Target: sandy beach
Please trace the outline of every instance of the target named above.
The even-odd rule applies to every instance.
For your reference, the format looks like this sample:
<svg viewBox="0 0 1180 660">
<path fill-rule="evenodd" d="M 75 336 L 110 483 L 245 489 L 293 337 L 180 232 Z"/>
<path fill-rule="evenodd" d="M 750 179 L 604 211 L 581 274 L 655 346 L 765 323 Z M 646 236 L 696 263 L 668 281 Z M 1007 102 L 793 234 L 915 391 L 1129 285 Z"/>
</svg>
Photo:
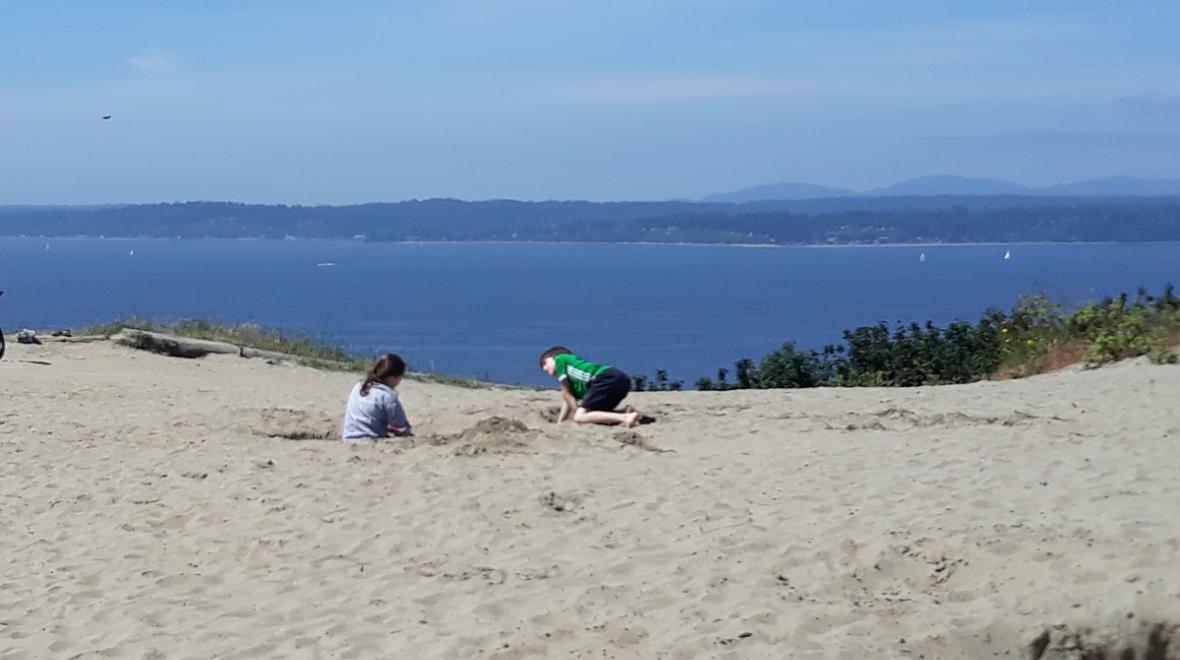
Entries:
<svg viewBox="0 0 1180 660">
<path fill-rule="evenodd" d="M 932 388 L 635 394 L 632 401 L 659 421 L 632 431 L 554 425 L 548 421 L 557 393 L 406 382 L 400 390 L 419 438 L 373 446 L 345 446 L 336 436 L 352 376 L 223 355 L 184 361 L 100 343 L 9 347 L 0 376 L 0 658 L 989 658 L 1080 658 L 1090 651 L 1154 660 L 1180 656 L 1180 367 L 1130 362 L 1088 372 L 1074 369 L 1022 380 Z"/>
</svg>

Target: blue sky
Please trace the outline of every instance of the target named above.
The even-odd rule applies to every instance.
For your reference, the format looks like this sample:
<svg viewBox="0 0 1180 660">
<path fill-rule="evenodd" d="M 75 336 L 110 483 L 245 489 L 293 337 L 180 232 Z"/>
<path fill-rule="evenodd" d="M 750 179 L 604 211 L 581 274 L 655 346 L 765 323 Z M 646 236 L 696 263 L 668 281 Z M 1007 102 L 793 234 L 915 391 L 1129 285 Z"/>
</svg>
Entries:
<svg viewBox="0 0 1180 660">
<path fill-rule="evenodd" d="M 598 0 L 436 0 L 429 2 L 314 2 L 287 0 L 172 2 L 0 2 L 0 203 L 90 203 L 222 199 L 256 202 L 343 203 L 431 197 L 625 199 L 695 198 L 713 192 L 782 180 L 867 188 L 933 172 L 1004 178 L 1035 185 L 1121 173 L 1154 178 L 1180 175 L 1180 2 L 990 1 Z"/>
</svg>

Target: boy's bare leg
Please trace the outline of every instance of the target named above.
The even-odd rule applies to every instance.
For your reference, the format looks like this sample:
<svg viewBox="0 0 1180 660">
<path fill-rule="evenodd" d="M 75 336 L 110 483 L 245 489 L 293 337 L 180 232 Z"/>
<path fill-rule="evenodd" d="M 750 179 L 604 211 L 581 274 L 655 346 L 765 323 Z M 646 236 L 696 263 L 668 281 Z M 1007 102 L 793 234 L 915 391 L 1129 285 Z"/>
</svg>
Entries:
<svg viewBox="0 0 1180 660">
<path fill-rule="evenodd" d="M 574 421 L 578 423 L 588 423 L 612 425 L 623 425 L 627 427 L 633 427 L 638 424 L 640 416 L 638 412 L 634 411 L 620 413 L 616 412 L 598 411 L 589 411 L 579 407 L 574 414 Z"/>
</svg>

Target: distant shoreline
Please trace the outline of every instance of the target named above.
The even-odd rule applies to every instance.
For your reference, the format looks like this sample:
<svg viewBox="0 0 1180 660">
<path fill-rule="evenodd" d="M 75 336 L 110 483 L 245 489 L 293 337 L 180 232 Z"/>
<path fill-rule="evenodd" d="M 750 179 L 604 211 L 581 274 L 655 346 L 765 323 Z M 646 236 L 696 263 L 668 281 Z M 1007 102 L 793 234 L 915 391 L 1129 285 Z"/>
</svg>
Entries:
<svg viewBox="0 0 1180 660">
<path fill-rule="evenodd" d="M 754 248 L 767 249 L 829 249 L 908 248 L 1029 246 L 1154 245 L 1180 244 L 1180 240 L 1090 241 L 939 242 L 925 243 L 848 243 L 832 244 L 810 243 L 726 243 L 702 242 L 610 241 L 551 241 L 529 240 L 420 240 L 373 241 L 343 238 L 318 238 L 214 237 L 192 238 L 142 237 L 48 236 L 0 236 L 0 240 L 53 241 L 147 241 L 202 242 L 222 241 L 227 242 L 314 242 L 382 245 L 544 245 L 643 246 Z"/>
<path fill-rule="evenodd" d="M 570 243 L 731 245 L 741 247 L 826 247 L 900 245 L 1007 244 L 1051 242 L 1143 242 L 1180 241 L 1180 199 L 1031 205 L 984 197 L 917 200 L 890 198 L 875 206 L 726 207 L 722 209 L 685 203 L 634 204 L 544 203 L 438 201 L 402 204 L 347 207 L 290 208 L 212 202 L 133 206 L 108 209 L 0 212 L 0 235 L 31 237 L 86 237 L 293 240 L 331 239 L 399 243 Z"/>
</svg>

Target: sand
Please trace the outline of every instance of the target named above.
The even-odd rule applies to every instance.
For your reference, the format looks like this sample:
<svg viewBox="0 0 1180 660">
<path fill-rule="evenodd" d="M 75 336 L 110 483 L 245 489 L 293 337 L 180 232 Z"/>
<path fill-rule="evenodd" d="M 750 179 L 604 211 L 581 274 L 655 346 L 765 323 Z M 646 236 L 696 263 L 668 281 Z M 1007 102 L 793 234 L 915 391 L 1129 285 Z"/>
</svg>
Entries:
<svg viewBox="0 0 1180 660">
<path fill-rule="evenodd" d="M 640 394 L 633 401 L 660 421 L 633 431 L 553 425 L 547 421 L 556 393 L 405 383 L 401 395 L 420 435 L 414 442 L 355 448 L 334 440 L 352 376 L 231 357 L 183 361 L 98 343 L 12 346 L 0 372 L 0 658 L 878 658 L 1083 657 L 1083 651 L 1133 644 L 1139 658 L 1180 657 L 1180 368 L 1133 362 L 1093 371 L 1071 370 L 1023 380 L 935 388 Z"/>
</svg>

